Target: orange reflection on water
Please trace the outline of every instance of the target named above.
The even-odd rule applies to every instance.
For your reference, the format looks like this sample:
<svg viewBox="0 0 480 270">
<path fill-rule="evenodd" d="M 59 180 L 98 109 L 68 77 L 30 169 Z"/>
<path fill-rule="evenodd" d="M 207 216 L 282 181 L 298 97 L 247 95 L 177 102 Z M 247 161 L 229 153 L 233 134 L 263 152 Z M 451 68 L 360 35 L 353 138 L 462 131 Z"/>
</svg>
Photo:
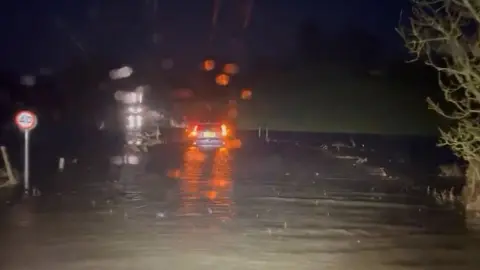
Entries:
<svg viewBox="0 0 480 270">
<path fill-rule="evenodd" d="M 232 217 L 234 213 L 233 208 L 232 197 L 231 158 L 230 153 L 227 149 L 223 148 L 215 153 L 211 177 L 209 181 L 210 190 L 209 191 L 209 198 L 213 204 L 215 208 L 215 212 L 219 218 L 224 219 L 228 219 Z"/>
<path fill-rule="evenodd" d="M 201 182 L 202 168 L 205 158 L 204 154 L 195 148 L 190 148 L 185 152 L 184 157 L 183 172 L 180 173 L 180 179 L 181 183 L 180 188 L 181 203 L 180 208 L 180 214 L 189 214 L 195 212 L 196 204 L 199 199 L 200 185 Z"/>
<path fill-rule="evenodd" d="M 231 193 L 232 184 L 231 175 L 231 157 L 227 149 L 221 149 L 214 151 L 205 153 L 195 148 L 189 148 L 184 155 L 184 161 L 183 170 L 180 174 L 179 180 L 181 181 L 180 188 L 181 200 L 179 212 L 183 215 L 200 215 L 213 214 L 214 216 L 223 220 L 231 218 L 233 212 L 231 208 L 232 204 Z"/>
</svg>

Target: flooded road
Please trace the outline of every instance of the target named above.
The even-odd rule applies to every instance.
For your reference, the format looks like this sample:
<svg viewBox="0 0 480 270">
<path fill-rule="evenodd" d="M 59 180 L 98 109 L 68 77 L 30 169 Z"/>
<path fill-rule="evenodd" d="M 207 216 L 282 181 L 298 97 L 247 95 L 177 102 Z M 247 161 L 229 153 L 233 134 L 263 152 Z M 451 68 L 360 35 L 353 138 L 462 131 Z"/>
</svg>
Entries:
<svg viewBox="0 0 480 270">
<path fill-rule="evenodd" d="M 20 203 L 1 207 L 0 234 L 1 243 L 0 268 L 12 270 L 23 269 L 49 270 L 62 269 L 210 269 L 313 269 L 478 269 L 480 265 L 480 234 L 466 228 L 463 217 L 451 207 L 438 207 L 422 196 L 406 192 L 402 181 L 384 181 L 369 175 L 361 169 L 313 151 L 293 146 L 269 146 L 203 152 L 193 148 L 187 149 L 172 147 L 156 150 L 149 154 L 146 165 L 107 169 L 85 163 L 69 167 L 41 196 L 30 198 Z"/>
</svg>

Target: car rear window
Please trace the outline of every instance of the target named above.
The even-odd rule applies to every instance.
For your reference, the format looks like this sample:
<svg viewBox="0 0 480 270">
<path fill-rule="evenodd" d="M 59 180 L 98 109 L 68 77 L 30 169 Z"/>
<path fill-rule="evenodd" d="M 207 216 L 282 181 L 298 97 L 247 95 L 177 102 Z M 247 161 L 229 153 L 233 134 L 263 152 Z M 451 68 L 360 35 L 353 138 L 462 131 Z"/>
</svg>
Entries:
<svg viewBox="0 0 480 270">
<path fill-rule="evenodd" d="M 205 130 L 212 131 L 221 131 L 221 125 L 219 124 L 201 124 L 197 126 L 197 131 L 207 131 Z"/>
</svg>

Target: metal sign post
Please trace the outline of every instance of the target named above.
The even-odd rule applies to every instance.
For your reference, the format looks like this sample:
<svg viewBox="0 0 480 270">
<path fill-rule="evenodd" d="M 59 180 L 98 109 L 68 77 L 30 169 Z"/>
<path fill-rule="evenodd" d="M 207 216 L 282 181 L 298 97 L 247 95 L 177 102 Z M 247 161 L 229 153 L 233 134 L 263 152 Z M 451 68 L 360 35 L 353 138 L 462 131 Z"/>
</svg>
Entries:
<svg viewBox="0 0 480 270">
<path fill-rule="evenodd" d="M 24 190 L 27 195 L 30 189 L 29 174 L 29 150 L 30 132 L 38 125 L 38 120 L 36 114 L 30 111 L 25 110 L 18 112 L 15 116 L 14 120 L 16 125 L 24 134 Z"/>
<path fill-rule="evenodd" d="M 30 160 L 29 151 L 29 137 L 30 132 L 29 130 L 25 130 L 24 133 L 24 189 L 25 193 L 28 193 L 30 188 L 29 175 L 29 158 Z"/>
</svg>

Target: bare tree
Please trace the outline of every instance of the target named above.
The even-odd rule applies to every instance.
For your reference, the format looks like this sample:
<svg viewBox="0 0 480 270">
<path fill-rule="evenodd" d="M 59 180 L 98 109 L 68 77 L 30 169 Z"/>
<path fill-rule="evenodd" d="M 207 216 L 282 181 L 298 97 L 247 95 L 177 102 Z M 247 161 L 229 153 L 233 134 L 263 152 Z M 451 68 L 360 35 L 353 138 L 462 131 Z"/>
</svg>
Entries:
<svg viewBox="0 0 480 270">
<path fill-rule="evenodd" d="M 397 29 L 405 42 L 406 46 L 415 57 L 414 61 L 421 60 L 438 71 L 438 81 L 445 100 L 448 104 L 441 106 L 429 98 L 428 103 L 429 107 L 444 117 L 451 120 L 452 126 L 445 130 L 441 130 L 441 138 L 440 145 L 450 147 L 456 155 L 464 159 L 468 164 L 466 176 L 467 180 L 463 195 L 463 199 L 467 209 L 480 210 L 480 70 L 480 0 L 412 0 L 413 6 L 408 26 Z"/>
</svg>

